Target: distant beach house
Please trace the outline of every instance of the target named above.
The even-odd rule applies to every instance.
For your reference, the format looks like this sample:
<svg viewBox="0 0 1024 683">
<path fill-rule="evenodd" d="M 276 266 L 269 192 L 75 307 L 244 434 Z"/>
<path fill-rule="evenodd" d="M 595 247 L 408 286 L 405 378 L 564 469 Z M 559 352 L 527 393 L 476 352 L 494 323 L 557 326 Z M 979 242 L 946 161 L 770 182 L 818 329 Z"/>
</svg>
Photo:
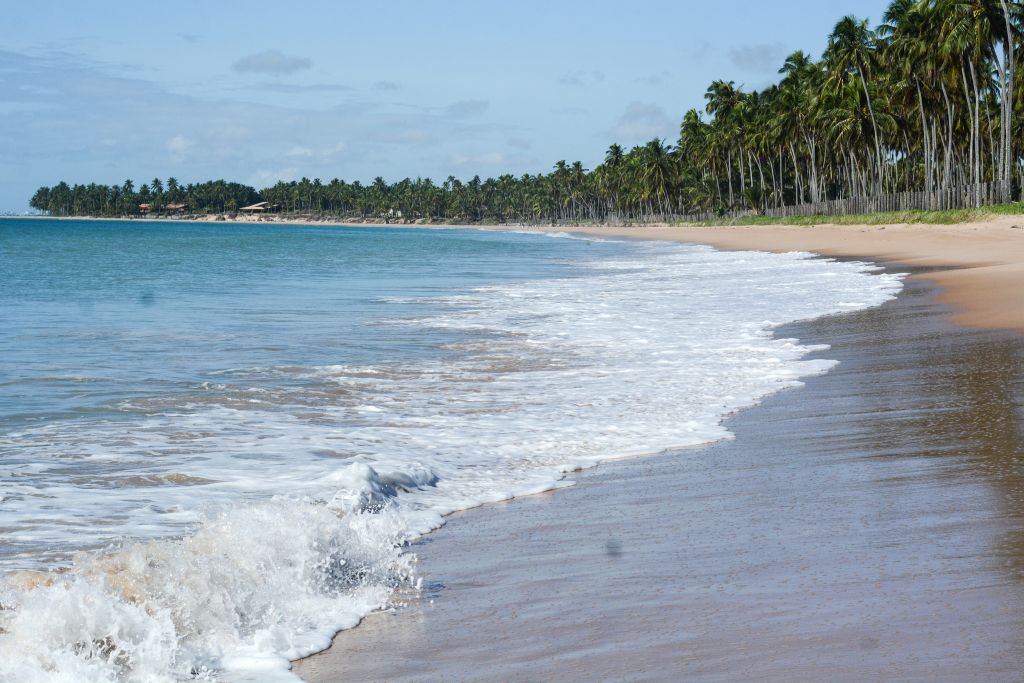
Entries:
<svg viewBox="0 0 1024 683">
<path fill-rule="evenodd" d="M 138 205 L 140 213 L 148 213 L 155 211 L 169 213 L 182 213 L 187 207 L 187 205 L 183 203 L 173 203 L 155 207 L 149 203 L 142 203 Z"/>
<path fill-rule="evenodd" d="M 274 210 L 277 205 L 272 205 L 268 202 L 264 201 L 247 206 L 241 207 L 239 211 L 250 213 L 260 213 Z"/>
</svg>

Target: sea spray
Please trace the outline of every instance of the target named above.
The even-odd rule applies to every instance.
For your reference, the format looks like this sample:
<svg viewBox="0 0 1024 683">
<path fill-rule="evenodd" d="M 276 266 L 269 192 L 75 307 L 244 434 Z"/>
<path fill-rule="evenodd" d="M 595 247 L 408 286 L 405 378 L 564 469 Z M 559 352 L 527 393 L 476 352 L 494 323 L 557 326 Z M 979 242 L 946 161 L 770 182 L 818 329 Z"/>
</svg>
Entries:
<svg viewBox="0 0 1024 683">
<path fill-rule="evenodd" d="M 413 556 L 399 551 L 415 524 L 390 503 L 396 486 L 367 466 L 355 464 L 330 477 L 341 486 L 329 501 L 281 498 L 226 510 L 200 524 L 195 532 L 183 538 L 129 543 L 119 550 L 79 554 L 69 570 L 47 575 L 36 575 L 32 586 L 12 575 L 3 596 L 11 608 L 0 612 L 0 681 L 165 681 L 213 677 L 215 671 L 262 671 L 262 681 L 276 673 L 286 677 L 289 660 L 323 648 L 331 632 L 354 626 L 365 613 L 384 605 L 392 589 L 411 582 Z M 419 531 L 439 520 L 419 519 Z"/>
</svg>

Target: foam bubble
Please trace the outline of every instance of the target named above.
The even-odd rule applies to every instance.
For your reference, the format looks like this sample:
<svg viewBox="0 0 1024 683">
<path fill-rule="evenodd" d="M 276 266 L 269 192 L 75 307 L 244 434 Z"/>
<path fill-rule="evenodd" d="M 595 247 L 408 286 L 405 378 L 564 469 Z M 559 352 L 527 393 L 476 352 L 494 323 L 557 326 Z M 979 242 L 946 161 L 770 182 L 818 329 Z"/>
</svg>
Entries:
<svg viewBox="0 0 1024 683">
<path fill-rule="evenodd" d="M 148 396 L 145 419 L 124 423 L 108 418 L 28 426 L 0 437 L 0 445 L 17 448 L 0 509 L 0 523 L 14 552 L 4 559 L 9 569 L 45 569 L 59 562 L 60 572 L 9 574 L 0 595 L 0 681 L 173 680 L 192 677 L 265 680 L 287 676 L 287 660 L 326 646 L 331 635 L 385 604 L 396 587 L 412 585 L 413 558 L 401 549 L 407 541 L 440 525 L 444 513 L 566 485 L 565 474 L 604 460 L 702 444 L 729 436 L 722 418 L 833 366 L 833 361 L 805 356 L 826 348 L 771 336 L 779 324 L 878 305 L 900 290 L 900 278 L 865 264 L 814 258 L 807 254 L 721 253 L 704 247 L 643 243 L 581 266 L 574 277 L 514 282 L 429 300 L 437 314 L 387 318 L 390 303 L 407 309 L 415 299 L 381 300 L 382 323 L 394 326 L 398 335 L 453 330 L 462 338 L 441 359 L 358 365 L 252 367 L 221 370 L 218 380 L 183 394 Z M 90 462 L 88 478 L 62 465 L 70 457 Z M 79 549 L 74 557 L 41 553 L 47 547 Z"/>
<path fill-rule="evenodd" d="M 364 614 L 385 604 L 392 588 L 411 582 L 413 557 L 398 550 L 415 522 L 390 502 L 397 486 L 365 465 L 353 465 L 328 476 L 337 491 L 330 501 L 284 498 L 225 509 L 182 538 L 130 543 L 113 552 L 79 555 L 71 568 L 63 572 L 9 577 L 3 601 L 14 608 L 1 612 L 4 634 L 0 641 L 0 681 L 173 681 L 197 676 L 211 678 L 216 671 L 261 672 L 260 680 L 268 680 L 271 672 L 287 678 L 289 660 L 326 647 L 331 632 L 356 625 Z"/>
</svg>

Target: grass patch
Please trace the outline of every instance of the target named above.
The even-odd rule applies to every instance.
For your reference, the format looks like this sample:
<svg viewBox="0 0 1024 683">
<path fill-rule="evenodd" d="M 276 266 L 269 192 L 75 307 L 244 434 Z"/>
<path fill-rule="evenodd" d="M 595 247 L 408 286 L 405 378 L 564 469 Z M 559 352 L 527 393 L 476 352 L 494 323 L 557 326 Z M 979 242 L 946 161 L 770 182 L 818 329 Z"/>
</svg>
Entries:
<svg viewBox="0 0 1024 683">
<path fill-rule="evenodd" d="M 755 215 L 735 218 L 730 218 L 687 224 L 700 226 L 761 225 L 813 225 L 826 224 L 849 225 L 875 225 L 909 223 L 920 224 L 952 224 L 979 221 L 1002 215 L 1024 215 L 1024 202 L 990 205 L 979 209 L 957 209 L 941 211 L 905 211 L 833 216 L 818 215 L 810 216 L 772 217 Z"/>
</svg>

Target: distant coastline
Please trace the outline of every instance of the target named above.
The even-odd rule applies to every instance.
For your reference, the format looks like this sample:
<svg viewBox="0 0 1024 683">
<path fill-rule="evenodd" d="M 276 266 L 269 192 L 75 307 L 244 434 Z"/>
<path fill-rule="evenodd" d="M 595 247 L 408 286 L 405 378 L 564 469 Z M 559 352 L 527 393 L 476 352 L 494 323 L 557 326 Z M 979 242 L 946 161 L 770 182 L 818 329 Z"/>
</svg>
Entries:
<svg viewBox="0 0 1024 683">
<path fill-rule="evenodd" d="M 676 241 L 711 245 L 720 249 L 780 252 L 807 251 L 826 256 L 860 258 L 909 266 L 926 266 L 932 269 L 924 277 L 940 285 L 940 300 L 954 308 L 953 321 L 965 326 L 1024 331 L 1024 308 L 1019 303 L 1019 293 L 1024 290 L 1024 212 L 952 224 L 901 223 L 823 223 L 811 225 L 673 225 L 662 223 L 623 225 L 450 224 L 446 223 L 334 220 L 305 217 L 236 216 L 232 219 L 216 215 L 147 219 L 131 218 L 61 217 L 54 220 L 120 220 L 128 222 L 222 222 L 228 225 L 292 225 L 303 226 L 505 230 L 539 232 L 574 232 L 598 237 Z M 44 217 L 25 217 L 18 219 L 37 220 Z"/>
<path fill-rule="evenodd" d="M 261 213 L 217 212 L 181 213 L 154 215 L 132 215 L 128 214 L 109 216 L 89 214 L 71 216 L 42 214 L 13 214 L 0 217 L 25 219 L 170 222 L 249 224 L 255 223 L 300 225 L 420 227 L 483 228 L 494 227 L 568 230 L 625 227 L 784 225 L 851 225 L 936 224 L 981 223 L 1003 216 L 1024 217 L 1024 202 L 1011 202 L 972 208 L 933 210 L 906 210 L 865 213 L 820 215 L 803 213 L 775 216 L 749 212 L 739 215 L 706 216 L 691 220 L 676 215 L 659 219 L 628 219 L 613 216 L 600 220 L 517 220 L 501 221 L 484 219 L 473 221 L 437 218 L 411 218 L 400 216 L 342 216 L 326 213 L 297 212 L 293 213 Z"/>
</svg>

